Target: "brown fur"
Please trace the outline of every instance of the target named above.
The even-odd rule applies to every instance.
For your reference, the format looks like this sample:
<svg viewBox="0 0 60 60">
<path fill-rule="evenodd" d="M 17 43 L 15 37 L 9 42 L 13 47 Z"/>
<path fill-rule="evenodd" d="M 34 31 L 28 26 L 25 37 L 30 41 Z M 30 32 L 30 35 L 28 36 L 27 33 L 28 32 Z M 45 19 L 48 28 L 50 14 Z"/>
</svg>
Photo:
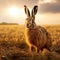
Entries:
<svg viewBox="0 0 60 60">
<path fill-rule="evenodd" d="M 26 28 L 25 30 L 26 42 L 29 46 L 31 48 L 32 47 L 36 47 L 38 51 L 39 50 L 42 49 L 44 49 L 42 48 L 46 46 L 49 50 L 49 48 L 51 45 L 51 39 L 49 33 L 42 27 L 38 26 L 34 29 Z"/>
<path fill-rule="evenodd" d="M 46 30 L 46 29 L 40 26 L 36 26 L 35 20 L 35 16 L 37 12 L 38 8 L 38 6 L 34 6 L 34 8 L 32 10 L 32 14 L 30 16 L 30 12 L 26 5 L 24 6 L 25 8 L 25 12 L 27 16 L 26 23 L 25 34 L 26 40 L 26 42 L 29 46 L 31 51 L 33 46 L 36 50 L 36 52 L 40 52 L 38 51 L 41 50 L 44 48 L 50 49 L 51 45 L 52 45 L 51 40 L 51 36 L 50 35 Z"/>
</svg>

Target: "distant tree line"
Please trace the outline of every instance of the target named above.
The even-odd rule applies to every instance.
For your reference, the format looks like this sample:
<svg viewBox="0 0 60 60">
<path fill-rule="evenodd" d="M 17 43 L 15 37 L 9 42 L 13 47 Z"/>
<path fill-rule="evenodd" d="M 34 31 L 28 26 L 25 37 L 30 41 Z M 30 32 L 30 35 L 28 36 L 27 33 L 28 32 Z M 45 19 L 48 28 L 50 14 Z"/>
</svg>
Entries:
<svg viewBox="0 0 60 60">
<path fill-rule="evenodd" d="M 11 23 L 4 22 L 0 23 L 0 25 L 18 25 L 18 23 Z"/>
</svg>

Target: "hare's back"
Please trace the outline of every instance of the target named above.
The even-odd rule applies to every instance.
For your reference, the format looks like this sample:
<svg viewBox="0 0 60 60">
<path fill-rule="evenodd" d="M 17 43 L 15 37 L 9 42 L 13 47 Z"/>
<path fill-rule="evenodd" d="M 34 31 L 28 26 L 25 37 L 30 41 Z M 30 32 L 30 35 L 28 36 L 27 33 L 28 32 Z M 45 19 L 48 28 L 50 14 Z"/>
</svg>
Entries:
<svg viewBox="0 0 60 60">
<path fill-rule="evenodd" d="M 44 37 L 44 41 L 46 38 L 46 42 L 49 44 L 46 45 L 51 46 L 52 44 L 52 39 L 51 35 L 44 27 L 38 26 L 37 27 L 39 30 L 42 36 L 43 34 Z"/>
<path fill-rule="evenodd" d="M 47 37 L 50 36 L 51 37 L 50 33 L 43 27 L 39 26 L 37 26 L 37 28 L 41 33 L 46 35 Z"/>
</svg>

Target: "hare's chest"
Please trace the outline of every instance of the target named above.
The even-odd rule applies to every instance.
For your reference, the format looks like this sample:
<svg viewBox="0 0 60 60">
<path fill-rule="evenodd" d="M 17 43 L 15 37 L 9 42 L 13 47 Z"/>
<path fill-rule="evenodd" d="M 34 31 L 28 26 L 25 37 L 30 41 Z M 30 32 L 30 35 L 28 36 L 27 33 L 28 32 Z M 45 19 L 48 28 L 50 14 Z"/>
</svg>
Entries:
<svg viewBox="0 0 60 60">
<path fill-rule="evenodd" d="M 36 30 L 30 30 L 26 32 L 26 34 L 29 40 L 36 40 L 38 38 L 39 34 L 40 33 Z"/>
</svg>

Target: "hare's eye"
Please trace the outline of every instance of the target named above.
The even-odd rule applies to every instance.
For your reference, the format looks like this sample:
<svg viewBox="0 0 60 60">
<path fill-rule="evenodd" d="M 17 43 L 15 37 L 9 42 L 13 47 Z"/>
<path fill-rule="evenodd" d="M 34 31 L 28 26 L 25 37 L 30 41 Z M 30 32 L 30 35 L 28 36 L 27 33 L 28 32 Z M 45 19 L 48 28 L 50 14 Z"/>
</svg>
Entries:
<svg viewBox="0 0 60 60">
<path fill-rule="evenodd" d="M 30 26 L 30 24 L 25 25 L 27 26 L 28 29 Z"/>
</svg>

